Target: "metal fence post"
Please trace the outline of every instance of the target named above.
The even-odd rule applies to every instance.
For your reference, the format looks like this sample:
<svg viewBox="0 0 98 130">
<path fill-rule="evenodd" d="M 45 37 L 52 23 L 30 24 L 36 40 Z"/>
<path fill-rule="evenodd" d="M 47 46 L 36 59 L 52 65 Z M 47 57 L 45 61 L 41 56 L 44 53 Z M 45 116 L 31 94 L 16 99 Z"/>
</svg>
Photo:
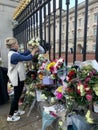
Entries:
<svg viewBox="0 0 98 130">
<path fill-rule="evenodd" d="M 83 61 L 87 60 L 86 59 L 86 52 L 87 38 L 87 32 L 88 18 L 88 0 L 85 0 L 85 7 L 86 5 L 85 10 L 85 16 L 84 29 L 84 40 L 83 53 Z"/>
<path fill-rule="evenodd" d="M 62 0 L 59 0 L 59 57 L 61 57 L 61 53 L 62 49 L 61 51 L 62 41 L 61 43 L 62 37 L 61 39 L 62 31 Z"/>
<path fill-rule="evenodd" d="M 68 21 L 69 19 L 69 8 L 70 0 L 66 0 L 67 11 L 66 14 L 67 12 L 66 17 L 66 47 L 65 58 L 65 62 L 67 66 L 68 60 L 68 41 L 69 33 L 68 35 L 69 25 Z"/>
<path fill-rule="evenodd" d="M 56 50 L 55 46 L 56 42 L 55 44 L 55 33 L 56 33 L 55 29 L 56 23 L 55 25 L 56 14 L 55 16 L 56 10 L 56 0 L 53 0 L 53 18 L 54 16 L 53 21 L 53 59 L 55 59 L 55 48 Z"/>
<path fill-rule="evenodd" d="M 96 49 L 95 58 L 98 63 L 98 14 L 97 16 L 97 27 L 96 40 Z"/>
<path fill-rule="evenodd" d="M 75 16 L 74 29 L 74 49 L 73 62 L 73 64 L 75 60 L 76 62 L 76 48 L 77 36 L 77 12 L 78 0 L 75 0 Z"/>
</svg>

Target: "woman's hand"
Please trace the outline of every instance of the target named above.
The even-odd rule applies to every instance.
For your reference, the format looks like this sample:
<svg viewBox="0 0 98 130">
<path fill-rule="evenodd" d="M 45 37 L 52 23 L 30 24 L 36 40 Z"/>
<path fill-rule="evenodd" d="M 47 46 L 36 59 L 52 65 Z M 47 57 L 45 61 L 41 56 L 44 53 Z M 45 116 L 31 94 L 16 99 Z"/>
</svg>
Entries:
<svg viewBox="0 0 98 130">
<path fill-rule="evenodd" d="M 39 51 L 39 48 L 38 47 L 34 47 L 31 53 L 33 56 Z"/>
<path fill-rule="evenodd" d="M 31 52 L 32 52 L 32 45 L 27 45 L 27 49 Z"/>
</svg>

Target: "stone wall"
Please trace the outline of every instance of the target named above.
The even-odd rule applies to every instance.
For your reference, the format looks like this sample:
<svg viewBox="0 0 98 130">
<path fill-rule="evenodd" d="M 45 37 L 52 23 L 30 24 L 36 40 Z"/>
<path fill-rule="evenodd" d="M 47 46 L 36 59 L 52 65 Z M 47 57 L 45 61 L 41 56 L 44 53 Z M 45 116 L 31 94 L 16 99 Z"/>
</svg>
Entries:
<svg viewBox="0 0 98 130">
<path fill-rule="evenodd" d="M 13 29 L 13 20 L 12 16 L 13 18 L 13 13 L 17 4 L 19 3 L 8 0 L 2 0 L 4 1 L 0 1 L 0 57 L 2 58 L 4 65 L 3 63 L 4 67 L 7 67 L 7 55 L 8 51 L 5 45 L 5 38 L 11 36 L 13 36 L 12 27 Z"/>
</svg>

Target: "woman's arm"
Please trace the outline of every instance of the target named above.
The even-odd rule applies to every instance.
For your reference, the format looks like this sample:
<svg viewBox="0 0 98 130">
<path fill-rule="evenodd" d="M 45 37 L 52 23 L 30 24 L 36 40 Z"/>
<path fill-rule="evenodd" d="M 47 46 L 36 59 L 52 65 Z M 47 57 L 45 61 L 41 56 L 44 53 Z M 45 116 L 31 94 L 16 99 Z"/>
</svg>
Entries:
<svg viewBox="0 0 98 130">
<path fill-rule="evenodd" d="M 40 45 L 39 46 L 39 54 L 44 54 L 45 52 L 44 48 Z"/>
<path fill-rule="evenodd" d="M 26 56 L 30 54 L 31 53 L 28 49 L 27 51 L 21 52 L 19 52 L 20 54 Z"/>
<path fill-rule="evenodd" d="M 30 54 L 26 56 L 22 55 L 19 53 L 14 53 L 13 55 L 12 53 L 11 60 L 12 65 L 13 64 L 17 64 L 19 62 L 23 61 L 27 61 L 32 60 L 33 56 L 34 55 Z"/>
</svg>

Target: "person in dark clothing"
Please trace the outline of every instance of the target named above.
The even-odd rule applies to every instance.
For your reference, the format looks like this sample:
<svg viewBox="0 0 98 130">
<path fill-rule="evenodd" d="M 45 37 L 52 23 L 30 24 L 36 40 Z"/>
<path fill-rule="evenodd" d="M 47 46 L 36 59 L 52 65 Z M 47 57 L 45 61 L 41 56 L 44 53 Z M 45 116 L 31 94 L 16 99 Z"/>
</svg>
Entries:
<svg viewBox="0 0 98 130">
<path fill-rule="evenodd" d="M 8 78 L 7 73 L 7 68 L 3 67 L 0 67 L 0 105 L 1 105 L 8 102 L 9 101 L 9 97 L 7 89 Z"/>
<path fill-rule="evenodd" d="M 45 52 L 45 53 L 51 49 L 51 47 L 50 43 L 49 43 L 44 40 L 42 40 L 41 42 L 40 40 L 40 45 L 44 48 Z"/>
</svg>

